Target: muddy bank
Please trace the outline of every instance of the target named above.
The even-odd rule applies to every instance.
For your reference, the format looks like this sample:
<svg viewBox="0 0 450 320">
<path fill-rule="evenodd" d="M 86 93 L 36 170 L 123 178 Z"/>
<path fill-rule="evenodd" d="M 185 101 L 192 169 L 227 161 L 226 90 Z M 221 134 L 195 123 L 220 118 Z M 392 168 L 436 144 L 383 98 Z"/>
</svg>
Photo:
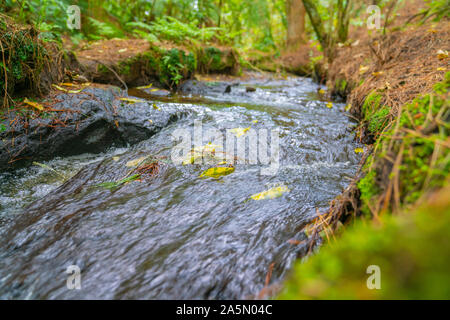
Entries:
<svg viewBox="0 0 450 320">
<path fill-rule="evenodd" d="M 0 149 L 0 169 L 6 169 L 16 167 L 35 161 L 47 160 L 57 156 L 65 156 L 79 154 L 87 152 L 95 153 L 102 152 L 112 146 L 122 146 L 139 142 L 150 137 L 164 127 L 189 113 L 185 108 L 172 105 L 161 109 L 149 102 L 136 103 L 132 104 L 119 99 L 125 95 L 121 90 L 115 87 L 100 88 L 90 87 L 77 94 L 65 93 L 57 93 L 53 96 L 48 98 L 48 103 L 43 111 L 33 111 L 26 107 L 15 112 L 3 112 L 5 119 L 1 122 L 4 127 L 4 131 L 0 133 L 1 142 Z"/>
</svg>

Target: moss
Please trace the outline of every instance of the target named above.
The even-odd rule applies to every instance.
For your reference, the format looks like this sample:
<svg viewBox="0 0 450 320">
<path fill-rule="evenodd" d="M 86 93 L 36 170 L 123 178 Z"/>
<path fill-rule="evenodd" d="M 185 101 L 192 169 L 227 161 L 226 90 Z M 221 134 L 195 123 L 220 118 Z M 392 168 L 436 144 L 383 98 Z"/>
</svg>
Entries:
<svg viewBox="0 0 450 320">
<path fill-rule="evenodd" d="M 394 216 L 388 215 L 381 217 L 380 223 L 376 225 L 360 220 L 336 242 L 325 247 L 317 254 L 304 263 L 297 262 L 293 272 L 279 298 L 286 299 L 450 299 L 450 275 L 448 268 L 450 257 L 447 241 L 450 230 L 450 203 L 447 190 L 434 197 L 434 201 L 407 215 Z M 369 289 L 367 285 L 369 275 L 366 268 L 374 264 L 380 268 L 380 289 Z"/>
<path fill-rule="evenodd" d="M 358 183 L 358 187 L 360 191 L 360 197 L 362 204 L 361 211 L 365 214 L 370 216 L 370 212 L 369 205 L 372 203 L 374 196 L 378 194 L 379 189 L 376 183 L 376 171 L 371 169 Z"/>
<path fill-rule="evenodd" d="M 369 118 L 368 123 L 368 129 L 370 133 L 375 134 L 383 131 L 384 127 L 385 128 L 389 121 L 388 117 L 390 114 L 390 110 L 387 106 L 383 106 L 382 108 L 372 114 Z"/>
<path fill-rule="evenodd" d="M 45 60 L 49 58 L 46 50 L 42 43 L 39 39 L 37 30 L 31 27 L 22 27 L 10 21 L 3 20 L 4 18 L 0 16 L 0 27 L 2 30 L 2 35 L 0 40 L 5 51 L 3 57 L 6 62 L 5 66 L 2 59 L 0 63 L 0 85 L 1 89 L 0 94 L 4 95 L 3 91 L 7 84 L 9 96 L 13 96 L 15 91 L 23 89 L 30 89 L 38 92 L 40 75 L 43 69 Z"/>
<path fill-rule="evenodd" d="M 372 91 L 366 98 L 362 107 L 362 112 L 363 118 L 367 120 L 370 116 L 380 108 L 380 104 L 383 96 L 375 91 Z"/>
</svg>

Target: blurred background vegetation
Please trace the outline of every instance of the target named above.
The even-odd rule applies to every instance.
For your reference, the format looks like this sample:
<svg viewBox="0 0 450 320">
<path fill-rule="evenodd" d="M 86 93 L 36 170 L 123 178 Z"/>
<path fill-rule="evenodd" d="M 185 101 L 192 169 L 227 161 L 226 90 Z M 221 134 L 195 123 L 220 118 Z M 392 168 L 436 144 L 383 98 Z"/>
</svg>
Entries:
<svg viewBox="0 0 450 320">
<path fill-rule="evenodd" d="M 76 44 L 81 40 L 92 40 L 131 37 L 145 38 L 153 42 L 168 40 L 176 42 L 190 41 L 205 42 L 213 42 L 224 45 L 231 45 L 244 50 L 255 50 L 278 53 L 284 50 L 291 40 L 305 41 L 309 38 L 317 39 L 316 31 L 304 9 L 302 0 L 135 0 L 111 0 L 107 1 L 89 0 L 1 0 L 0 5 L 1 11 L 23 23 L 34 25 L 44 33 L 43 37 L 58 39 L 58 35 L 65 34 Z M 376 4 L 383 8 L 392 1 L 384 0 L 320 0 L 316 1 L 306 1 L 314 4 L 323 25 L 323 31 L 331 34 L 335 32 L 339 41 L 344 42 L 347 34 L 342 35 L 346 22 L 355 25 L 364 25 L 363 14 L 368 5 Z M 67 25 L 67 8 L 71 5 L 77 5 L 81 8 L 82 30 L 70 30 Z M 429 1 L 436 12 L 432 14 L 442 14 L 439 2 L 445 3 L 449 0 Z M 398 5 L 407 0 L 397 0 Z M 304 22 L 302 27 L 299 21 Z"/>
</svg>

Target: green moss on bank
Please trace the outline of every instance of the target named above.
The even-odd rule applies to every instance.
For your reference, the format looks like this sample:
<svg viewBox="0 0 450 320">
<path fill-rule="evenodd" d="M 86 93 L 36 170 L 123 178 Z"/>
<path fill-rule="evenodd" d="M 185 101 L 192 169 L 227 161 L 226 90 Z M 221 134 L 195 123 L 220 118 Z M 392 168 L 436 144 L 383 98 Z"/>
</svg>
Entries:
<svg viewBox="0 0 450 320">
<path fill-rule="evenodd" d="M 334 243 L 328 245 L 305 263 L 297 263 L 279 298 L 284 299 L 450 299 L 450 274 L 447 269 L 450 262 L 450 248 L 447 235 L 450 234 L 450 188 L 434 196 L 430 203 L 418 209 L 401 216 L 384 215 L 378 225 L 369 221 L 359 220 Z M 367 282 L 373 271 L 367 273 L 367 268 L 372 265 L 380 267 L 380 289 L 368 289 Z"/>
<path fill-rule="evenodd" d="M 450 262 L 450 246 L 447 241 L 450 230 L 450 190 L 449 186 L 450 160 L 449 134 L 450 104 L 448 90 L 450 86 L 450 73 L 446 73 L 445 80 L 435 85 L 433 92 L 420 96 L 397 110 L 392 110 L 383 104 L 383 97 L 380 92 L 374 91 L 367 96 L 360 112 L 362 124 L 375 140 L 372 151 L 362 168 L 363 177 L 357 184 L 359 199 L 359 210 L 364 215 L 334 243 L 329 243 L 305 263 L 297 262 L 293 273 L 286 283 L 281 299 L 450 299 L 450 274 L 447 269 Z M 367 284 L 367 268 L 372 265 L 380 266 L 381 275 L 381 289 L 368 289 Z M 417 207 L 431 194 L 441 190 L 425 206 Z"/>
</svg>

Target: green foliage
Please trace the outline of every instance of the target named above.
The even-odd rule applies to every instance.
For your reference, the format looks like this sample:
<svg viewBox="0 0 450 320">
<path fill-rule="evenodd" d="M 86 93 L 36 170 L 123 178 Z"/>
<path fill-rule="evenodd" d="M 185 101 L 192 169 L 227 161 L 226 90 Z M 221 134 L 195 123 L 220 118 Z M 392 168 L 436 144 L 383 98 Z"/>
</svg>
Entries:
<svg viewBox="0 0 450 320">
<path fill-rule="evenodd" d="M 89 16 L 88 20 L 90 27 L 91 32 L 87 35 L 88 39 L 93 40 L 100 40 L 104 38 L 109 38 L 107 39 L 118 37 L 118 38 L 123 37 L 123 32 L 112 24 L 111 24 L 97 20 Z"/>
<path fill-rule="evenodd" d="M 196 67 L 196 61 L 194 56 L 192 53 L 186 54 L 184 51 L 176 49 L 170 49 L 172 50 L 165 51 L 161 59 L 160 70 L 160 81 L 167 85 L 171 88 L 178 85 L 182 79 L 186 78 L 195 71 Z"/>
<path fill-rule="evenodd" d="M 450 126 L 441 119 L 447 119 L 450 115 L 450 103 L 448 97 L 448 90 L 450 86 L 450 73 L 447 73 L 445 80 L 434 85 L 434 92 L 415 98 L 412 102 L 405 105 L 401 108 L 401 114 L 397 116 L 400 130 L 409 130 L 407 134 L 403 133 L 401 139 L 394 133 L 399 131 L 393 126 L 388 127 L 387 124 L 392 121 L 389 108 L 380 104 L 382 96 L 374 90 L 366 99 L 363 108 L 363 114 L 368 124 L 368 130 L 378 138 L 373 156 L 377 165 L 365 166 L 363 171 L 367 174 L 358 184 L 363 204 L 362 210 L 367 212 L 367 205 L 373 202 L 374 195 L 379 194 L 381 190 L 386 189 L 386 185 L 394 177 L 389 177 L 383 181 L 375 181 L 376 172 L 381 170 L 386 162 L 385 157 L 388 146 L 393 146 L 392 154 L 400 153 L 400 144 L 403 144 L 403 152 L 400 156 L 402 161 L 399 165 L 399 199 L 404 206 L 416 202 L 428 190 L 442 187 L 450 173 L 450 151 L 444 144 L 448 139 Z M 429 133 L 424 135 L 420 130 L 428 129 Z M 438 123 L 432 124 L 437 119 Z"/>
<path fill-rule="evenodd" d="M 438 21 L 445 17 L 450 19 L 450 0 L 425 0 L 427 4 L 428 8 L 423 11 L 424 17 L 422 21 L 424 22 L 425 21 L 430 18 L 433 18 L 434 21 Z"/>
<path fill-rule="evenodd" d="M 361 193 L 360 200 L 361 198 L 362 204 L 362 209 L 361 207 L 362 212 L 366 213 L 370 215 L 369 205 L 370 205 L 373 200 L 373 198 L 379 191 L 379 190 L 376 184 L 376 170 L 372 170 L 367 173 L 365 177 L 361 179 L 358 183 L 358 187 Z"/>
<path fill-rule="evenodd" d="M 450 232 L 450 204 L 447 191 L 434 198 L 434 202 L 427 205 L 414 212 L 399 216 L 384 215 L 378 225 L 364 221 L 357 221 L 353 227 L 346 231 L 338 241 L 321 249 L 319 253 L 308 259 L 305 263 L 297 262 L 293 272 L 287 282 L 284 290 L 279 298 L 284 299 L 450 299 L 450 274 L 447 269 L 450 262 L 450 253 L 447 239 Z M 367 282 L 370 275 L 365 271 L 372 265 L 379 266 L 381 273 L 381 289 L 368 289 Z"/>
</svg>

